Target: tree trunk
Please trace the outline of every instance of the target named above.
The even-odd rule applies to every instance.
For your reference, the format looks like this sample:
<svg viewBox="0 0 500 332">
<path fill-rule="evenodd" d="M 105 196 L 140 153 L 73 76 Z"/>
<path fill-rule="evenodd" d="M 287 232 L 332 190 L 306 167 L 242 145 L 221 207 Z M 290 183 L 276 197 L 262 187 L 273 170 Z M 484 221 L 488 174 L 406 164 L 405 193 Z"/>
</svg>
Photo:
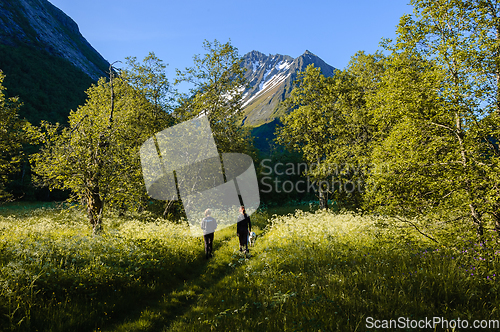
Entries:
<svg viewBox="0 0 500 332">
<path fill-rule="evenodd" d="M 328 194 L 323 189 L 323 181 L 319 180 L 318 183 L 319 201 L 320 209 L 328 209 Z M 320 166 L 320 157 L 317 157 L 317 163 L 318 169 Z"/>
<path fill-rule="evenodd" d="M 494 229 L 497 234 L 497 235 L 500 241 L 500 211 L 492 214 L 495 220 L 495 227 Z"/>
<path fill-rule="evenodd" d="M 99 192 L 97 189 L 90 192 L 87 196 L 87 212 L 90 223 L 93 229 L 93 236 L 97 235 L 102 232 L 102 222 L 103 202 L 99 194 Z"/>
<path fill-rule="evenodd" d="M 173 206 L 173 202 L 175 201 L 171 200 L 168 200 L 170 201 L 167 201 L 165 209 L 163 213 L 163 218 L 166 219 L 168 218 L 170 211 L 171 207 Z"/>
<path fill-rule="evenodd" d="M 484 236 L 484 231 L 483 222 L 482 222 L 480 213 L 478 213 L 474 205 L 470 203 L 469 207 L 470 205 L 471 214 L 473 223 L 476 225 L 476 233 L 478 237 L 479 243 L 484 246 L 485 244 L 483 234 Z"/>
<path fill-rule="evenodd" d="M 498 239 L 500 240 L 500 220 L 498 219 L 496 219 L 495 222 L 495 227 L 494 229 L 497 234 Z"/>
<path fill-rule="evenodd" d="M 320 182 L 319 187 L 318 185 L 319 197 L 319 201 L 320 209 L 328 209 L 328 196 L 327 192 L 324 191 Z"/>
</svg>

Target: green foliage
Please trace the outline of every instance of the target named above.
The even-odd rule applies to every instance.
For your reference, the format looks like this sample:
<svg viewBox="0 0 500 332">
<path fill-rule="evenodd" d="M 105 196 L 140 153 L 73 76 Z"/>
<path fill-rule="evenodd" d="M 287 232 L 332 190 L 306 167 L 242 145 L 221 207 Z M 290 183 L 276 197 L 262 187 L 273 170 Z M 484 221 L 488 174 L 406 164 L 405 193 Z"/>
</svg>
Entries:
<svg viewBox="0 0 500 332">
<path fill-rule="evenodd" d="M 304 73 L 298 73 L 298 83 L 297 87 L 293 89 L 289 98 L 285 100 L 286 107 L 294 110 L 286 115 L 281 120 L 284 126 L 278 127 L 277 142 L 301 153 L 310 166 L 314 163 L 316 167 L 310 167 L 308 174 L 315 183 L 320 183 L 328 177 L 327 173 L 322 171 L 325 166 L 326 157 L 330 154 L 331 147 L 329 143 L 334 137 L 330 129 L 336 118 L 335 109 L 332 107 L 334 102 L 331 95 L 326 91 L 334 78 L 327 78 L 321 74 L 321 69 L 309 65 Z M 328 199 L 326 193 L 329 191 L 320 184 L 318 187 L 320 200 L 322 207 L 326 207 L 326 203 Z"/>
<path fill-rule="evenodd" d="M 334 214 L 323 210 L 307 213 L 299 211 L 285 216 L 274 216 L 268 221 L 268 212 L 260 211 L 252 216 L 253 230 L 259 235 L 248 259 L 240 255 L 234 226 L 215 233 L 214 258 L 208 261 L 203 260 L 203 244 L 200 238 L 192 237 L 188 226 L 159 220 L 146 213 L 131 214 L 121 217 L 108 213 L 105 222 L 107 233 L 97 237 L 88 236 L 89 226 L 83 213 L 74 208 L 26 210 L 3 208 L 0 212 L 0 314 L 0 329 L 18 331 L 42 330 L 171 331 L 242 330 L 246 331 L 321 330 L 354 331 L 365 325 L 367 316 L 377 319 L 440 317 L 447 319 L 496 319 L 500 302 L 498 288 L 500 249 L 494 240 L 487 239 L 487 248 L 474 244 L 474 234 L 460 223 L 442 224 L 435 231 L 437 243 L 413 231 L 415 225 L 426 232 L 433 225 L 417 219 L 397 219 L 349 213 Z"/>
<path fill-rule="evenodd" d="M 170 85 L 166 76 L 165 70 L 166 66 L 161 59 L 157 58 L 153 52 L 150 52 L 144 59 L 142 64 L 138 62 L 136 57 L 127 57 L 128 68 L 122 72 L 122 77 L 133 87 L 139 91 L 151 102 L 158 113 L 167 112 L 170 108 Z"/>
<path fill-rule="evenodd" d="M 320 68 L 315 68 L 314 65 L 309 65 L 304 73 L 298 73 L 298 85 L 292 92 L 290 97 L 285 101 L 289 108 L 295 110 L 282 118 L 283 126 L 279 128 L 278 142 L 288 145 L 292 149 L 302 152 L 309 163 L 321 161 L 328 152 L 328 143 L 332 138 L 329 134 L 330 121 L 334 118 L 330 96 L 327 92 L 327 85 L 331 84 L 332 78 L 327 78 L 321 74 Z"/>
<path fill-rule="evenodd" d="M 284 127 L 279 130 L 278 141 L 300 151 L 308 162 L 320 165 L 317 171 L 308 173 L 319 183 L 325 182 L 326 192 L 343 206 L 354 208 L 358 207 L 399 216 L 432 216 L 437 220 L 469 219 L 477 230 L 480 242 L 488 224 L 494 224 L 500 236 L 499 148 L 500 104 L 499 18 L 500 6 L 497 1 L 438 1 L 414 0 L 414 14 L 403 16 L 397 29 L 397 38 L 394 42 L 387 40 L 382 42 L 389 55 L 357 53 L 346 68 L 330 79 L 323 77 L 318 69 L 309 68 L 299 76 L 298 84 L 285 104 L 291 112 L 283 118 Z M 347 181 L 357 185 L 350 194 L 341 185 Z"/>
<path fill-rule="evenodd" d="M 17 113 L 20 119 L 25 119 L 34 124 L 38 124 L 43 120 L 53 123 L 59 122 L 65 124 L 71 109 L 76 109 L 78 105 L 83 104 L 85 100 L 85 90 L 89 88 L 93 80 L 66 60 L 54 56 L 43 50 L 28 46 L 18 45 L 14 46 L 0 45 L 0 69 L 7 75 L 4 82 L 6 96 L 11 98 L 18 97 L 23 102 Z M 24 160 L 15 174 L 11 175 L 8 184 L 8 190 L 14 199 L 47 199 L 49 193 L 42 189 L 34 187 L 31 181 L 31 171 L 28 161 Z M 27 156 L 36 151 L 36 146 L 24 145 L 24 151 Z M 52 199 L 56 197 L 66 197 L 67 195 L 60 195 L 55 193 L 51 193 Z"/>
<path fill-rule="evenodd" d="M 371 155 L 374 143 L 383 131 L 374 120 L 373 110 L 377 107 L 373 104 L 373 98 L 377 94 L 381 77 L 385 70 L 386 58 L 379 53 L 369 55 L 359 51 L 351 59 L 346 69 L 337 73 L 334 79 L 334 84 L 329 86 L 328 91 L 334 101 L 333 106 L 337 112 L 331 128 L 333 139 L 329 143 L 332 152 L 327 156 L 326 161 L 333 182 L 336 182 L 338 187 L 332 185 L 333 199 L 338 202 L 340 207 L 354 209 L 362 207 L 366 182 L 371 170 Z"/>
<path fill-rule="evenodd" d="M 34 171 L 38 176 L 39 184 L 55 189 L 69 189 L 76 195 L 77 200 L 87 205 L 89 219 L 94 228 L 94 232 L 99 232 L 104 205 L 114 208 L 138 209 L 143 205 L 145 196 L 140 163 L 139 149 L 142 143 L 153 134 L 171 124 L 171 118 L 167 113 L 158 114 L 150 102 L 138 91 L 130 86 L 122 78 L 115 78 L 112 83 L 101 79 L 97 85 L 93 86 L 87 91 L 88 99 L 86 103 L 70 114 L 68 127 L 64 128 L 44 122 L 39 137 L 43 145 L 39 153 L 33 155 Z"/>
<path fill-rule="evenodd" d="M 368 104 L 370 99 L 376 92 L 380 76 L 384 69 L 384 58 L 380 54 L 368 55 L 361 52 L 354 56 L 346 69 L 336 73 L 334 77 L 327 78 L 322 75 L 320 69 L 310 65 L 305 72 L 298 75 L 297 85 L 284 105 L 291 111 L 282 118 L 283 126 L 278 129 L 278 142 L 299 151 L 310 166 L 308 176 L 317 183 L 321 201 L 325 201 L 330 197 L 343 207 L 361 207 L 362 193 L 370 165 L 370 156 L 377 127 L 373 124 L 371 108 Z M 323 208 L 327 205 L 323 202 Z"/>
<path fill-rule="evenodd" d="M 479 319 L 493 319 L 497 310 L 494 304 L 499 302 L 497 294 L 489 288 L 498 289 L 495 285 L 498 256 L 488 263 L 478 262 L 477 258 L 486 259 L 494 257 L 494 251 L 485 252 L 471 247 L 447 247 L 433 245 L 406 232 L 394 229 L 405 226 L 384 218 L 364 217 L 351 214 L 335 215 L 321 211 L 314 214 L 305 213 L 272 218 L 270 229 L 257 245 L 252 258 L 229 264 L 235 271 L 201 295 L 196 306 L 177 321 L 168 331 L 201 331 L 209 329 L 225 330 L 306 331 L 355 331 L 366 326 L 366 318 L 385 319 L 404 317 L 419 319 L 426 317 L 467 317 Z"/>
<path fill-rule="evenodd" d="M 244 69 L 241 65 L 241 59 L 236 48 L 229 43 L 222 44 L 216 40 L 214 42 L 204 41 L 204 48 L 207 53 L 202 56 L 198 55 L 193 56 L 194 65 L 182 72 L 178 70 L 176 83 L 185 82 L 195 85 L 191 90 L 191 96 L 184 96 L 180 98 L 180 106 L 177 110 L 177 114 L 183 119 L 189 119 L 204 115 L 208 117 L 219 152 L 238 152 L 251 151 L 251 141 L 248 128 L 241 126 L 242 94 L 247 83 L 244 77 Z"/>
<path fill-rule="evenodd" d="M 456 234 L 463 234 L 462 229 L 446 226 L 439 231 L 441 243 L 437 244 L 412 232 L 406 223 L 391 219 L 349 213 L 337 215 L 322 211 L 314 213 L 298 212 L 294 215 L 274 216 L 264 234 L 257 241 L 250 259 L 240 257 L 224 244 L 216 251 L 214 260 L 208 264 L 211 271 L 226 272 L 217 276 L 207 272 L 202 278 L 212 278 L 213 282 L 204 291 L 200 291 L 198 280 L 191 281 L 182 288 L 182 294 L 189 295 L 191 306 L 175 319 L 165 321 L 165 331 L 204 331 L 212 329 L 227 331 L 239 330 L 248 331 L 302 331 L 355 331 L 366 326 L 366 318 L 385 319 L 403 317 L 413 319 L 436 317 L 469 319 L 471 325 L 473 319 L 495 319 L 499 300 L 496 283 L 499 260 L 498 251 L 481 249 L 471 244 L 468 237 L 458 238 Z M 162 311 L 151 308 L 135 321 L 137 325 L 146 322 L 153 323 Z M 234 237 L 229 243 L 234 248 L 238 247 Z M 445 245 L 453 237 L 457 245 Z M 231 269 L 223 271 L 223 264 Z"/>
<path fill-rule="evenodd" d="M 12 195 L 6 191 L 6 186 L 9 180 L 9 176 L 16 172 L 23 157 L 22 144 L 26 141 L 23 129 L 25 122 L 19 118 L 19 110 L 21 106 L 19 99 L 14 97 L 7 99 L 4 93 L 5 88 L 2 84 L 4 80 L 5 76 L 0 69 L 0 202 L 12 197 Z"/>
<path fill-rule="evenodd" d="M 481 239 L 485 222 L 492 220 L 498 222 L 498 151 L 498 107 L 498 79 L 499 67 L 497 47 L 498 43 L 498 31 L 492 17 L 498 20 L 499 6 L 495 2 L 475 1 L 413 1 L 415 15 L 403 17 L 398 27 L 398 39 L 385 45 L 392 53 L 376 99 L 379 106 L 377 120 L 381 122 L 388 118 L 390 123 L 385 140 L 381 140 L 373 155 L 373 162 L 379 170 L 371 179 L 374 205 L 384 202 L 382 208 L 388 212 L 411 216 L 430 213 L 458 217 L 467 217 L 472 220 Z"/>
<path fill-rule="evenodd" d="M 393 57 L 387 62 L 385 74 L 382 78 L 377 94 L 374 99 L 378 107 L 374 112 L 374 120 L 383 130 L 371 156 L 374 168 L 369 181 L 369 190 L 365 204 L 385 212 L 390 212 L 413 217 L 432 213 L 436 210 L 445 211 L 443 197 L 456 198 L 456 194 L 452 188 L 463 181 L 457 174 L 456 151 L 457 147 L 453 135 L 442 126 L 453 126 L 453 118 L 444 112 L 440 112 L 439 83 L 443 74 L 436 66 L 419 59 L 402 55 Z M 457 211 L 449 205 L 445 208 Z"/>
<path fill-rule="evenodd" d="M 260 159 L 256 164 L 256 171 L 258 178 L 261 204 L 282 206 L 291 205 L 296 206 L 295 202 L 301 202 L 315 199 L 315 194 L 312 181 L 308 181 L 307 170 L 307 165 L 301 154 L 291 151 L 284 151 L 277 149 L 267 157 Z"/>
<path fill-rule="evenodd" d="M 121 217 L 108 213 L 105 224 L 109 232 L 97 237 L 89 236 L 89 227 L 84 214 L 74 209 L 42 209 L 12 215 L 3 210 L 0 219 L 0 249 L 2 253 L 0 260 L 0 330 L 5 331 L 29 331 L 34 329 L 59 331 L 78 330 L 92 330 L 124 312 L 129 313 L 131 306 L 144 304 L 145 298 L 154 297 L 155 293 L 164 291 L 173 285 L 177 285 L 190 275 L 190 265 L 201 259 L 202 247 L 197 238 L 191 237 L 188 227 L 154 219 L 149 215 Z"/>
</svg>

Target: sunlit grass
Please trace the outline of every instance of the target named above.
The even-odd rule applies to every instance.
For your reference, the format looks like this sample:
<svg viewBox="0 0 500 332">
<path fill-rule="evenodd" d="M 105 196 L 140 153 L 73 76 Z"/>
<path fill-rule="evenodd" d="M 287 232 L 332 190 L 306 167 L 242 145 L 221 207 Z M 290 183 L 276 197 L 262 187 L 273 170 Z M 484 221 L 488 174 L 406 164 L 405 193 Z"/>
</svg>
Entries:
<svg viewBox="0 0 500 332">
<path fill-rule="evenodd" d="M 204 259 L 202 238 L 192 237 L 188 226 L 155 219 L 150 215 L 106 216 L 105 234 L 93 238 L 84 214 L 74 209 L 44 209 L 3 214 L 0 218 L 0 330 L 25 331 L 277 331 L 366 331 L 366 317 L 381 319 L 440 317 L 451 319 L 498 319 L 500 303 L 499 291 L 500 249 L 494 240 L 488 240 L 486 248 L 475 244 L 473 235 L 455 226 L 448 226 L 432 233 L 439 243 L 421 235 L 406 223 L 384 217 L 364 216 L 351 213 L 307 212 L 298 211 L 294 214 L 269 216 L 264 210 L 252 216 L 253 229 L 259 235 L 249 258 L 240 254 L 234 226 L 215 233 L 214 257 L 208 261 Z"/>
<path fill-rule="evenodd" d="M 201 331 L 213 329 L 225 331 L 334 331 L 366 331 L 366 318 L 387 319 L 402 317 L 413 319 L 440 317 L 451 319 L 497 319 L 499 302 L 498 281 L 494 271 L 499 271 L 500 253 L 493 248 L 476 250 L 468 257 L 456 244 L 450 245 L 437 244 L 406 229 L 398 229 L 395 221 L 389 228 L 386 219 L 350 214 L 335 215 L 330 213 L 320 212 L 313 214 L 298 212 L 295 216 L 275 217 L 272 221 L 271 229 L 257 246 L 251 259 L 239 261 L 232 265 L 233 273 L 227 275 L 207 290 L 200 301 L 168 330 L 175 331 Z M 473 277 L 469 272 L 471 268 L 477 272 Z"/>
<path fill-rule="evenodd" d="M 100 325 L 111 318 L 115 312 L 128 309 L 132 304 L 123 301 L 142 300 L 154 292 L 158 285 L 163 285 L 167 282 L 175 283 L 183 280 L 194 262 L 201 259 L 200 240 L 189 235 L 189 227 L 162 221 L 145 222 L 128 218 L 106 217 L 105 232 L 102 236 L 93 237 L 83 213 L 71 210 L 36 210 L 22 217 L 7 216 L 0 219 L 0 248 L 2 252 L 0 260 L 0 296 L 2 300 L 2 310 L 1 325 L 15 329 L 19 327 L 29 329 L 30 325 L 41 325 L 48 329 L 65 330 L 78 321 L 80 325 L 91 327 Z M 56 326 L 64 319 L 67 325 Z M 56 316 L 51 322 L 46 319 L 51 316 Z"/>
</svg>

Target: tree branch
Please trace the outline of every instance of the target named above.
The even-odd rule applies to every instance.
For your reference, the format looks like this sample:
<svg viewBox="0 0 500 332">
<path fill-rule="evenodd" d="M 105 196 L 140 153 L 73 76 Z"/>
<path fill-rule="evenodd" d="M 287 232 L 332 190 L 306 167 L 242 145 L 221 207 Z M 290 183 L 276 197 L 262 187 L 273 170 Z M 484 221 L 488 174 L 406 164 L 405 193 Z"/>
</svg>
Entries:
<svg viewBox="0 0 500 332">
<path fill-rule="evenodd" d="M 432 237 L 424 233 L 412 222 L 408 220 L 405 220 L 401 218 L 396 216 L 395 218 L 402 222 L 408 223 L 409 224 L 413 227 L 414 227 L 417 232 L 431 240 L 435 242 L 436 243 L 440 243 Z"/>
</svg>

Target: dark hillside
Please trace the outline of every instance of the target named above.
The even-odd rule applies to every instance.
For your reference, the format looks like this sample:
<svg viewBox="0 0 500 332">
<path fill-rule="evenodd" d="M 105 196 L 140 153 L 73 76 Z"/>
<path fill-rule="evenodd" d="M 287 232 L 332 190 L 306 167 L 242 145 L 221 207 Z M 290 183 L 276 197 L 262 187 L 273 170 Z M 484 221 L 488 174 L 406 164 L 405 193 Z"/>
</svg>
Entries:
<svg viewBox="0 0 500 332">
<path fill-rule="evenodd" d="M 34 124 L 38 124 L 42 119 L 51 122 L 66 122 L 69 111 L 84 103 L 86 96 L 84 91 L 90 87 L 94 80 L 67 61 L 52 55 L 45 51 L 27 46 L 14 46 L 0 45 L 0 68 L 6 76 L 4 84 L 7 88 L 6 95 L 10 97 L 19 96 L 23 103 L 20 116 L 27 119 Z"/>
<path fill-rule="evenodd" d="M 36 124 L 42 119 L 52 122 L 65 122 L 70 110 L 85 102 L 85 90 L 100 77 L 105 76 L 109 65 L 107 61 L 86 41 L 79 31 L 78 25 L 63 12 L 46 0 L 1 0 L 0 5 L 0 68 L 6 76 L 4 84 L 7 89 L 6 96 L 19 96 L 24 104 L 21 111 L 21 116 Z"/>
</svg>

